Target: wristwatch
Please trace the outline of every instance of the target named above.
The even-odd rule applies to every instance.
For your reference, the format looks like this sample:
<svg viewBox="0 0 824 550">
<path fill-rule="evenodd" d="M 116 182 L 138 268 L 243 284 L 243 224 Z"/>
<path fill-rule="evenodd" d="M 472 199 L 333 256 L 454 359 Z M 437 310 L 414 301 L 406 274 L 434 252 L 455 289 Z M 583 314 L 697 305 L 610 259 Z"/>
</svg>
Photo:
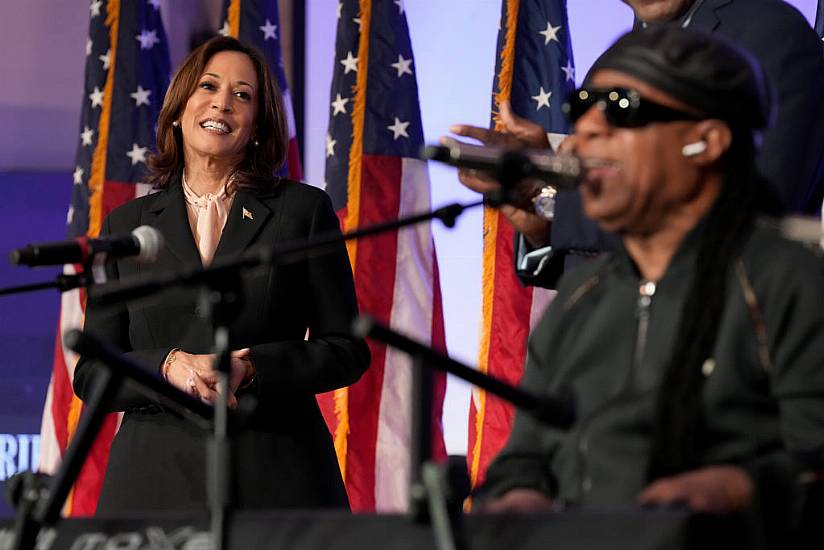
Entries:
<svg viewBox="0 0 824 550">
<path fill-rule="evenodd" d="M 532 197 L 532 201 L 535 214 L 545 220 L 550 221 L 554 220 L 555 198 L 557 194 L 557 189 L 549 184 L 540 189 L 538 193 Z"/>
</svg>

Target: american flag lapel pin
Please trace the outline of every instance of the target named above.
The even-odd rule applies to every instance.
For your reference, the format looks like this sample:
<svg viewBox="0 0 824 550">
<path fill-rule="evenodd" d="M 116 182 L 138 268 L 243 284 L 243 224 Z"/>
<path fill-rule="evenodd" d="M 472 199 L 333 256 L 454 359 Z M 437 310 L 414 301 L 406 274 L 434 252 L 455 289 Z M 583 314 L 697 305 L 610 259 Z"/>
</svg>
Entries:
<svg viewBox="0 0 824 550">
<path fill-rule="evenodd" d="M 253 220 L 253 216 L 251 212 L 244 207 L 242 210 L 242 218 L 245 219 Z"/>
</svg>

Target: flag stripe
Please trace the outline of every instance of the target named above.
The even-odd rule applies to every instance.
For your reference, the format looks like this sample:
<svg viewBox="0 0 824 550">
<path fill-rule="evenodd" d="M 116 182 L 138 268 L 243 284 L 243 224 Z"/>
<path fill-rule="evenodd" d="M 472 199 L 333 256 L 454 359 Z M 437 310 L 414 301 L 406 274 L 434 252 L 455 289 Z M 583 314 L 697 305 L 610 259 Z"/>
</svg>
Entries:
<svg viewBox="0 0 824 550">
<path fill-rule="evenodd" d="M 134 197 L 136 192 L 145 194 L 147 186 L 134 183 L 144 177 L 146 154 L 154 140 L 154 128 L 169 76 L 169 60 L 159 10 L 147 2 L 122 3 L 117 0 L 92 4 L 90 12 L 89 35 L 87 42 L 83 100 L 71 202 L 67 219 L 69 235 L 97 237 L 104 217 L 114 208 Z M 82 402 L 73 394 L 72 381 L 78 357 L 61 345 L 62 331 L 83 326 L 85 294 L 81 289 L 62 294 L 53 370 L 42 421 L 41 471 L 54 473 L 76 429 L 83 410 Z M 108 415 L 67 501 L 64 512 L 70 515 L 89 515 L 94 513 L 106 466 L 110 443 L 119 423 L 119 415 Z M 63 272 L 70 275 L 81 271 L 83 266 L 66 265 Z"/>
<path fill-rule="evenodd" d="M 376 466 L 376 504 L 382 511 L 403 511 L 408 503 L 408 480 L 397 473 L 410 471 L 408 444 L 411 440 L 411 424 L 405 415 L 392 414 L 398 410 L 411 412 L 412 360 L 407 354 L 391 347 L 387 353 L 381 399 L 376 453 L 381 459 Z M 430 345 L 432 338 L 433 275 L 432 270 L 432 238 L 429 224 L 421 224 L 398 232 L 395 275 L 390 327 L 403 332 L 426 345 Z M 420 160 L 403 158 L 401 162 L 400 193 L 397 213 L 401 217 L 429 209 L 429 179 L 425 164 Z"/>
<path fill-rule="evenodd" d="M 357 72 L 351 116 L 352 126 L 352 140 L 348 153 L 347 202 L 342 227 L 343 231 L 350 232 L 360 225 L 360 199 L 361 195 L 364 123 L 367 90 L 369 31 L 371 20 L 371 2 L 367 0 L 359 0 L 360 32 L 358 40 L 358 55 Z M 363 498 L 364 505 L 369 508 L 374 508 L 374 495 L 369 493 L 374 485 L 373 457 L 362 457 L 350 465 L 349 441 L 351 427 L 348 410 L 357 406 L 359 400 L 350 395 L 351 388 L 347 387 L 337 390 L 334 395 L 337 422 L 334 436 L 341 469 L 344 473 L 350 498 L 354 503 Z M 350 240 L 346 244 L 350 262 L 355 273 L 355 280 L 358 281 L 358 241 Z M 377 350 L 370 342 L 370 346 L 373 356 L 372 365 L 381 364 L 375 357 L 383 358 L 383 350 Z M 361 479 L 370 489 L 357 486 Z M 377 431 L 367 430 L 368 435 L 374 436 Z M 374 383 L 371 379 L 374 375 L 366 374 L 367 379 Z M 361 291 L 358 287 L 360 309 Z M 352 479 L 349 475 L 350 471 L 356 474 Z M 370 383 L 362 383 L 367 388 Z M 379 390 L 379 384 L 373 390 Z"/>
<path fill-rule="evenodd" d="M 335 73 L 332 84 L 326 170 L 327 188 L 346 231 L 385 221 L 430 208 L 429 182 L 425 164 L 415 158 L 423 142 L 422 128 L 406 17 L 397 3 L 346 0 L 339 5 Z M 332 407 L 329 395 L 319 396 L 327 420 L 333 407 L 337 416 L 328 423 L 333 430 L 352 508 L 357 511 L 402 511 L 408 506 L 409 454 L 411 435 L 411 360 L 404 354 L 369 341 L 373 364 L 357 384 L 335 393 Z M 434 246 L 428 223 L 417 227 L 368 238 L 349 246 L 360 310 L 400 331 L 444 348 L 442 309 L 438 290 Z M 445 377 L 439 376 L 436 383 L 433 430 L 435 453 L 439 458 L 445 455 L 441 422 Z"/>
<path fill-rule="evenodd" d="M 502 4 L 502 26 L 498 39 L 498 51 L 492 109 L 494 127 L 500 131 L 502 124 L 497 115 L 501 101 L 509 101 L 515 113 L 543 126 L 554 141 L 568 130 L 560 109 L 562 99 L 574 84 L 571 54 L 565 4 L 562 0 L 505 0 Z M 548 291 L 523 288 L 514 273 L 513 228 L 497 211 L 486 210 L 484 214 L 483 318 L 479 364 L 482 371 L 513 384 L 520 382 L 526 354 L 526 343 L 529 331 L 553 296 Z M 483 482 L 488 465 L 507 440 L 513 420 L 512 407 L 476 389 L 470 405 L 468 460 L 471 482 L 474 488 Z"/>
<path fill-rule="evenodd" d="M 379 435 L 378 425 L 388 364 L 393 352 L 381 344 L 370 342 L 372 354 L 372 366 L 364 377 L 369 377 L 368 382 L 349 388 L 349 408 L 360 411 L 357 429 L 350 428 L 347 459 L 349 487 L 363 499 L 358 506 L 373 510 L 377 503 L 375 492 L 376 474 L 376 453 L 352 453 L 353 449 L 374 448 Z M 363 175 L 359 191 L 366 197 L 381 197 L 381 200 L 370 200 L 361 202 L 358 218 L 361 224 L 366 226 L 397 217 L 400 206 L 400 190 L 396 182 L 400 181 L 402 174 L 401 158 L 363 154 L 362 167 Z M 387 232 L 361 241 L 358 246 L 357 261 L 354 272 L 356 281 L 382 281 L 389 283 L 396 280 L 397 269 L 398 237 L 396 232 Z M 393 313 L 394 284 L 358 284 L 359 308 L 366 311 L 382 322 L 389 323 Z"/>
</svg>

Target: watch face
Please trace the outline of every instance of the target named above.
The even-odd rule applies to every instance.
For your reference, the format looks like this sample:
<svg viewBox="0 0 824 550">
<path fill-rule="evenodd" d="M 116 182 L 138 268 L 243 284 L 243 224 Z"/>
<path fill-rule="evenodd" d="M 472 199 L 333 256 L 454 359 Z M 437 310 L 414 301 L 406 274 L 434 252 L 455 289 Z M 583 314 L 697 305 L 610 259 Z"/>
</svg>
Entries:
<svg viewBox="0 0 824 550">
<path fill-rule="evenodd" d="M 534 211 L 537 215 L 543 219 L 550 221 L 554 219 L 555 200 L 556 190 L 550 187 L 545 187 L 532 199 Z"/>
</svg>

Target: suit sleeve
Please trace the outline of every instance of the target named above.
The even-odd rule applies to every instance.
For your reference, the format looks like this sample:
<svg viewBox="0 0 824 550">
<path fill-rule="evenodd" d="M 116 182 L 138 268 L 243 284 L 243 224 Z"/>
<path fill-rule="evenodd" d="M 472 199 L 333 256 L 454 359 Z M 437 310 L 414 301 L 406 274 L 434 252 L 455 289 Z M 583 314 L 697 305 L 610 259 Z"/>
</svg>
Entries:
<svg viewBox="0 0 824 550">
<path fill-rule="evenodd" d="M 341 243 L 329 253 L 312 255 L 306 262 L 306 273 L 309 290 L 307 303 L 300 305 L 309 312 L 309 340 L 296 340 L 268 343 L 252 346 L 252 356 L 257 367 L 257 390 L 263 395 L 293 390 L 304 392 L 319 393 L 347 386 L 357 381 L 369 366 L 370 352 L 364 340 L 353 337 L 350 333 L 350 326 L 358 311 L 352 272 L 345 246 Z M 328 196 L 324 194 L 314 210 L 308 239 L 320 235 L 340 234 L 339 223 Z"/>
<path fill-rule="evenodd" d="M 820 213 L 824 191 L 824 108 L 824 53 L 820 41 L 804 18 L 793 9 L 784 10 L 773 15 L 767 14 L 761 15 L 741 27 L 739 37 L 731 37 L 752 53 L 760 61 L 775 92 L 776 116 L 772 125 L 765 133 L 758 165 L 785 207 L 794 212 L 815 215 Z"/>
<path fill-rule="evenodd" d="M 534 258 L 530 266 L 522 265 L 521 259 L 532 251 L 520 234 L 516 233 L 514 251 L 516 274 L 523 285 L 555 289 L 562 274 L 585 260 L 601 253 L 615 250 L 620 240 L 614 235 L 600 229 L 595 222 L 586 217 L 582 210 L 580 193 L 576 191 L 560 191 L 556 198 L 555 215 L 550 232 L 550 245 L 540 258 Z"/>
<path fill-rule="evenodd" d="M 160 367 L 171 349 L 152 349 L 134 350 L 131 345 L 129 335 L 129 313 L 125 304 L 102 308 L 91 302 L 87 302 L 85 313 L 84 330 L 93 336 L 125 353 L 126 357 L 131 359 L 159 376 Z M 84 401 L 90 397 L 97 377 L 102 370 L 108 368 L 100 361 L 92 357 L 81 356 L 75 369 L 73 383 L 74 392 Z M 126 380 L 107 409 L 114 411 L 121 411 L 131 408 L 142 407 L 157 403 L 156 396 L 152 393 L 147 393 Z M 119 280 L 119 274 L 116 261 L 109 261 L 106 265 L 107 281 L 112 282 Z M 111 234 L 111 223 L 108 217 L 104 221 L 100 233 L 100 237 Z"/>
</svg>

